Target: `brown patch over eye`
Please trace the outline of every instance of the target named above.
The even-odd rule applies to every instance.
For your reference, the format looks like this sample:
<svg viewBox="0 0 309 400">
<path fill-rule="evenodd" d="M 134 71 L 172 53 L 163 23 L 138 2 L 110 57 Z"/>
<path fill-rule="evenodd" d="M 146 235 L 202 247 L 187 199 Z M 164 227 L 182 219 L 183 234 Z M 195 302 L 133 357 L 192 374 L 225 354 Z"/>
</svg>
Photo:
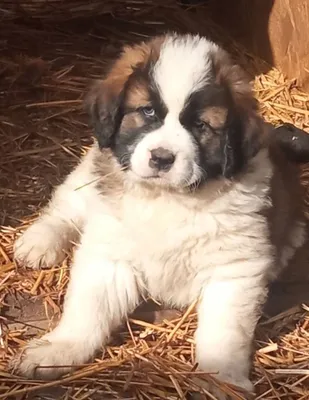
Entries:
<svg viewBox="0 0 309 400">
<path fill-rule="evenodd" d="M 224 107 L 212 106 L 214 107 L 207 107 L 203 112 L 201 116 L 201 119 L 210 125 L 212 128 L 217 129 L 223 127 L 225 123 L 227 118 L 228 110 Z"/>
<path fill-rule="evenodd" d="M 129 89 L 127 93 L 126 102 L 126 107 L 136 109 L 147 106 L 149 103 L 149 92 L 146 83 L 135 82 L 132 85 Z"/>
<path fill-rule="evenodd" d="M 124 117 L 121 124 L 120 131 L 120 132 L 124 132 L 134 130 L 134 129 L 143 127 L 145 124 L 144 120 L 141 115 L 137 112 L 133 112 L 124 116 Z"/>
<path fill-rule="evenodd" d="M 166 36 L 159 36 L 148 42 L 139 44 L 132 46 L 125 47 L 119 59 L 115 62 L 106 79 L 106 80 L 113 89 L 113 94 L 119 94 L 128 78 L 132 74 L 134 69 L 138 66 L 142 67 L 146 65 L 149 61 L 156 62 L 159 57 L 161 48 Z"/>
<path fill-rule="evenodd" d="M 147 43 L 143 43 L 132 46 L 125 47 L 120 57 L 115 61 L 105 79 L 103 80 L 98 80 L 92 87 L 85 99 L 85 104 L 88 110 L 88 112 L 93 114 L 97 104 L 102 110 L 104 105 L 109 105 L 115 102 L 135 68 L 139 67 L 143 67 L 150 62 L 155 63 L 159 58 L 161 47 L 165 39 L 165 36 L 160 36 L 155 38 Z M 133 104 L 141 100 L 145 94 L 145 92 L 142 87 L 136 86 L 132 100 Z M 142 104 L 147 106 L 148 97 L 146 103 Z"/>
</svg>

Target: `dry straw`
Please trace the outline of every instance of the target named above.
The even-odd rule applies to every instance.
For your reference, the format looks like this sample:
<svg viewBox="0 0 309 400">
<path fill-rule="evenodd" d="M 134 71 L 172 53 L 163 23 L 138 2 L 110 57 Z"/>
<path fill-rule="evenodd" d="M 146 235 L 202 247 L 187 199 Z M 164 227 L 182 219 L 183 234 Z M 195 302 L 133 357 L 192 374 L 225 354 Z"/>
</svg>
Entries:
<svg viewBox="0 0 309 400">
<path fill-rule="evenodd" d="M 46 22 L 67 21 L 75 18 L 96 16 L 100 15 L 121 14 L 128 15 L 126 14 L 136 10 L 140 12 L 144 10 L 148 12 L 149 8 L 154 8 L 159 7 L 164 10 L 173 7 L 178 3 L 174 0 L 158 0 L 155 2 L 151 0 L 63 0 L 2 0 L 0 8 L 0 19 L 5 20 L 13 20 L 17 18 L 24 18 L 38 20 Z"/>
<path fill-rule="evenodd" d="M 90 132 L 81 106 L 83 94 L 90 78 L 97 78 L 121 45 L 169 29 L 210 34 L 221 41 L 250 72 L 255 75 L 255 93 L 260 102 L 262 115 L 272 123 L 292 122 L 308 131 L 309 125 L 309 96 L 297 89 L 295 82 L 285 80 L 281 73 L 274 68 L 265 74 L 258 73 L 267 67 L 239 47 L 206 19 L 207 8 L 200 6 L 187 12 L 174 2 L 76 1 L 2 1 L 0 11 L 11 18 L 4 18 L 1 27 L 1 91 L 3 98 L 0 119 L 1 172 L 0 199 L 1 203 L 0 260 L 0 399 L 50 398 L 61 399 L 95 399 L 118 398 L 147 399 L 184 399 L 188 391 L 199 387 L 202 379 L 211 380 L 216 384 L 215 377 L 202 376 L 194 364 L 194 333 L 196 326 L 196 315 L 193 307 L 183 314 L 159 323 L 146 322 L 134 315 L 117 334 L 113 343 L 104 350 L 93 363 L 83 366 L 72 375 L 53 382 L 26 381 L 7 371 L 7 363 L 33 335 L 40 335 L 56 322 L 61 312 L 62 303 L 69 277 L 70 257 L 61 265 L 45 271 L 29 271 L 15 265 L 12 259 L 12 246 L 16 237 L 35 217 L 40 207 L 46 203 L 52 186 L 59 182 L 76 162 L 89 143 Z M 256 385 L 257 399 L 308 399 L 309 351 L 308 308 L 295 307 L 273 317 L 264 316 L 257 331 L 253 378 Z M 111 7 L 114 14 L 75 23 L 55 24 L 66 12 L 73 16 L 85 15 L 92 10 L 92 14 L 108 14 Z M 17 11 L 38 18 L 55 18 L 53 23 L 22 22 L 12 21 Z M 243 398 L 232 388 L 223 386 L 233 399 Z"/>
</svg>

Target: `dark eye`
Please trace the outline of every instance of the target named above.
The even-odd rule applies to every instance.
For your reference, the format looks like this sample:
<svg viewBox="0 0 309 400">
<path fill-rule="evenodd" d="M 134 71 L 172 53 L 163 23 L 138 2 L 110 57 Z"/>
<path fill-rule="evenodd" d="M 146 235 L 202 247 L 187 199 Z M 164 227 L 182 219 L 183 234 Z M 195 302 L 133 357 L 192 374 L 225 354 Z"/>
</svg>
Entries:
<svg viewBox="0 0 309 400">
<path fill-rule="evenodd" d="M 141 108 L 142 113 L 147 117 L 154 117 L 156 113 L 155 114 L 155 110 L 150 106 L 145 107 Z"/>
<path fill-rule="evenodd" d="M 200 131 L 201 130 L 205 129 L 208 125 L 208 124 L 201 120 L 199 120 L 195 121 L 195 123 L 196 129 L 197 127 Z"/>
</svg>

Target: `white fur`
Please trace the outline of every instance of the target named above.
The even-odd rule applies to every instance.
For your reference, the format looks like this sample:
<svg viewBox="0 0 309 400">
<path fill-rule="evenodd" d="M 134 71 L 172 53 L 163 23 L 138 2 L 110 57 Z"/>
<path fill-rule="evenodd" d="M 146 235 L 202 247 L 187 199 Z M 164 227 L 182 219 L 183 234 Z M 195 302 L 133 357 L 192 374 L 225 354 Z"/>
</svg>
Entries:
<svg viewBox="0 0 309 400">
<path fill-rule="evenodd" d="M 212 65 L 209 53 L 216 50 L 218 47 L 210 41 L 204 38 L 197 36 L 186 35 L 181 39 L 175 40 L 174 36 L 169 37 L 164 43 L 161 50 L 159 59 L 155 66 L 154 73 L 154 78 L 160 90 L 162 98 L 167 105 L 170 112 L 179 114 L 182 109 L 183 105 L 190 95 L 192 93 L 199 90 L 208 80 L 211 72 Z"/>
<path fill-rule="evenodd" d="M 153 76 L 158 86 L 161 96 L 168 108 L 168 113 L 164 121 L 163 126 L 147 135 L 136 147 L 131 160 L 132 171 L 138 176 L 144 178 L 161 177 L 160 183 L 172 186 L 182 186 L 191 185 L 199 181 L 202 174 L 198 166 L 198 153 L 190 134 L 179 122 L 179 116 L 190 94 L 199 90 L 210 78 L 212 62 L 208 54 L 218 48 L 215 44 L 201 37 L 188 35 L 181 39 L 175 40 L 174 36 L 169 37 L 162 46 L 159 59 L 154 68 Z M 150 151 L 162 147 L 170 151 L 176 156 L 176 161 L 169 172 L 157 171 L 149 166 L 149 159 Z"/>
<path fill-rule="evenodd" d="M 198 181 L 201 177 L 201 172 L 197 164 L 198 158 L 198 152 L 194 145 L 191 136 L 179 122 L 179 114 L 175 113 L 169 113 L 165 118 L 163 126 L 145 136 L 137 145 L 131 158 L 131 166 L 132 170 L 138 177 L 149 178 L 159 176 L 163 182 L 171 186 L 188 186 Z M 172 168 L 167 172 L 155 170 L 149 166 L 149 151 L 162 147 L 172 152 L 176 158 Z"/>
<path fill-rule="evenodd" d="M 87 154 L 85 158 L 68 177 L 63 185 L 59 186 L 52 199 L 40 218 L 15 242 L 14 251 L 16 260 L 20 262 L 27 262 L 28 266 L 33 268 L 48 267 L 61 262 L 65 257 L 66 251 L 71 245 L 70 241 L 77 239 L 81 230 L 84 225 L 88 210 L 88 204 L 96 201 L 97 193 L 92 185 L 83 186 L 90 182 L 92 170 L 93 157 L 97 149 L 96 144 Z"/>
<path fill-rule="evenodd" d="M 248 379 L 249 351 L 257 316 L 255 309 L 265 294 L 263 279 L 272 262 L 272 249 L 268 240 L 266 219 L 257 212 L 269 204 L 267 192 L 271 175 L 271 166 L 265 153 L 260 153 L 252 163 L 253 172 L 249 173 L 238 183 L 213 182 L 195 194 L 177 194 L 166 191 L 162 196 L 152 197 L 143 196 L 143 189 L 137 185 L 125 191 L 119 199 L 120 213 L 113 213 L 114 205 L 108 198 L 101 197 L 93 185 L 87 185 L 79 190 L 75 189 L 94 180 L 91 170 L 93 153 L 98 150 L 94 147 L 79 166 L 57 190 L 45 214 L 18 240 L 15 250 L 15 256 L 34 268 L 40 266 L 39 262 L 57 259 L 60 247 L 66 247 L 75 230 L 71 228 L 70 220 L 84 228 L 81 245 L 76 252 L 62 320 L 56 329 L 28 346 L 19 364 L 19 370 L 23 375 L 32 376 L 37 365 L 75 365 L 87 361 L 101 345 L 106 343 L 112 331 L 138 303 L 145 290 L 152 296 L 172 305 L 184 307 L 201 297 L 199 312 L 199 325 L 196 336 L 197 344 L 197 359 L 202 368 L 211 372 L 218 370 L 221 378 L 247 388 L 251 388 Z M 53 377 L 67 370 L 60 367 L 38 369 L 36 375 L 43 377 Z M 38 226 L 42 234 L 36 237 L 36 243 L 28 242 Z M 45 253 L 40 254 L 41 248 L 48 249 L 49 258 L 44 258 Z M 33 247 L 32 251 L 24 251 Z"/>
</svg>

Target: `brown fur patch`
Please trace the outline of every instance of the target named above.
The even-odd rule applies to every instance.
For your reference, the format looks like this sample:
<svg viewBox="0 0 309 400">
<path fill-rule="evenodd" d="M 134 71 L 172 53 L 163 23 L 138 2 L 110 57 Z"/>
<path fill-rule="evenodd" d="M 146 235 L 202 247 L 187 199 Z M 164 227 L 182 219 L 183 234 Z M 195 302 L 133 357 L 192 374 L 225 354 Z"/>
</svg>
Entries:
<svg viewBox="0 0 309 400">
<path fill-rule="evenodd" d="M 278 220 L 276 224 L 278 226 L 282 226 L 282 230 L 283 232 L 290 228 L 293 221 L 302 219 L 303 215 L 303 207 L 304 191 L 300 181 L 300 175 L 301 171 L 298 165 L 287 161 L 286 157 L 280 149 L 274 146 L 270 150 L 270 156 L 273 164 L 274 172 L 271 184 L 271 196 L 274 200 L 275 206 L 273 210 L 274 215 Z"/>
<path fill-rule="evenodd" d="M 155 62 L 159 57 L 161 45 L 162 45 L 165 38 L 163 37 L 158 37 L 149 42 L 136 45 L 132 46 L 125 47 L 119 59 L 115 62 L 108 75 L 104 82 L 108 84 L 112 91 L 115 95 L 119 94 L 127 80 L 137 66 L 141 67 L 152 61 Z"/>
<path fill-rule="evenodd" d="M 305 191 L 301 184 L 301 168 L 296 164 L 288 161 L 285 155 L 279 147 L 272 143 L 269 150 L 270 158 L 273 165 L 273 176 L 271 180 L 270 195 L 272 202 L 272 207 L 266 213 L 269 222 L 270 232 L 270 238 L 276 249 L 279 256 L 285 247 L 296 247 L 290 244 L 293 240 L 297 242 L 297 237 L 293 237 L 297 234 L 299 223 L 307 224 L 304 214 L 304 197 Z M 280 262 L 276 267 L 277 272 L 280 273 Z"/>
<path fill-rule="evenodd" d="M 220 128 L 225 124 L 228 112 L 228 110 L 224 107 L 219 107 L 216 106 L 212 107 L 207 107 L 203 112 L 201 115 L 201 119 L 206 122 L 210 124 L 214 129 Z"/>
<path fill-rule="evenodd" d="M 285 262 L 291 263 L 288 257 L 292 256 L 294 249 L 296 253 L 298 245 L 302 245 L 299 232 L 302 229 L 300 224 L 305 223 L 303 198 L 304 200 L 304 191 L 301 186 L 300 177 L 300 167 L 294 163 L 289 162 L 286 156 L 276 143 L 275 141 L 270 140 L 271 131 L 261 119 L 258 114 L 258 104 L 253 95 L 249 79 L 241 68 L 237 65 L 233 64 L 228 54 L 221 50 L 213 54 L 213 59 L 215 70 L 217 83 L 227 86 L 233 99 L 237 110 L 242 117 L 246 128 L 245 135 L 250 147 L 255 145 L 257 150 L 262 146 L 268 147 L 270 157 L 273 167 L 273 176 L 271 180 L 270 195 L 272 202 L 272 207 L 265 212 L 269 223 L 270 234 L 270 238 L 276 250 L 277 257 L 273 272 L 275 276 L 281 272 Z M 291 255 L 286 256 L 290 251 Z"/>
<path fill-rule="evenodd" d="M 121 124 L 120 131 L 121 132 L 129 130 L 142 127 L 144 126 L 144 121 L 140 114 L 136 112 L 132 112 L 132 113 L 125 115 L 123 119 Z"/>
<path fill-rule="evenodd" d="M 261 147 L 261 144 L 264 133 L 264 123 L 258 114 L 258 103 L 253 95 L 252 88 L 249 78 L 247 75 L 239 65 L 233 63 L 229 55 L 224 50 L 220 49 L 216 51 L 212 54 L 214 68 L 216 76 L 216 82 L 227 87 L 233 99 L 236 110 L 242 117 L 245 128 L 246 151 L 248 156 L 251 157 L 256 154 Z"/>
<path fill-rule="evenodd" d="M 149 104 L 149 92 L 146 83 L 136 82 L 134 82 L 130 87 L 127 94 L 126 101 L 126 106 L 135 109 L 146 106 Z"/>
<path fill-rule="evenodd" d="M 132 74 L 134 68 L 138 66 L 144 66 L 150 62 L 155 62 L 159 58 L 160 52 L 161 47 L 165 39 L 164 35 L 156 38 L 146 43 L 142 43 L 137 45 L 125 47 L 122 54 L 118 60 L 116 61 L 108 75 L 107 80 L 110 85 L 113 85 L 115 91 L 120 91 L 130 75 Z"/>
<path fill-rule="evenodd" d="M 237 106 L 248 110 L 257 111 L 257 102 L 253 96 L 252 91 L 252 87 L 248 76 L 239 65 L 233 63 L 228 53 L 221 49 L 220 49 L 213 53 L 213 61 L 216 77 L 216 82 L 220 84 L 226 85 L 230 90 L 230 92 Z"/>
<path fill-rule="evenodd" d="M 155 62 L 159 57 L 160 53 L 160 49 L 165 39 L 165 36 L 159 36 L 148 42 L 125 47 L 122 53 L 116 62 L 115 62 L 104 80 L 99 80 L 95 82 L 92 88 L 88 93 L 85 99 L 85 105 L 89 112 L 92 113 L 96 103 L 105 104 L 110 103 L 118 97 L 129 77 L 137 66 L 145 66 L 150 62 Z M 137 104 L 145 99 L 146 93 L 142 87 L 136 87 L 132 100 L 132 102 Z"/>
</svg>

